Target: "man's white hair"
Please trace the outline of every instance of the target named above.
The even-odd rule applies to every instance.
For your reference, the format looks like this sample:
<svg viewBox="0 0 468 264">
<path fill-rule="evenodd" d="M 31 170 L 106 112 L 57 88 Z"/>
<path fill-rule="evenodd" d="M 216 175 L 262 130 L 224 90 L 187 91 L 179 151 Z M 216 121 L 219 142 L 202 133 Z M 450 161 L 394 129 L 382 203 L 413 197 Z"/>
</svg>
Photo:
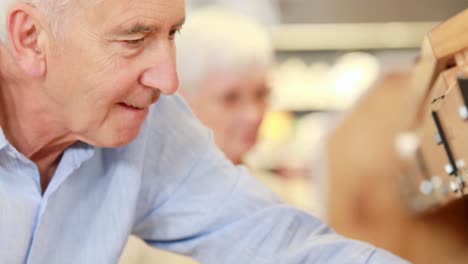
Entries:
<svg viewBox="0 0 468 264">
<path fill-rule="evenodd" d="M 256 67 L 256 69 L 267 71 L 273 62 L 274 54 L 272 42 L 269 32 L 254 19 L 217 6 L 205 7 L 207 8 L 195 9 L 188 13 L 187 21 L 182 30 L 182 34 L 177 38 L 177 64 L 180 83 L 180 88 L 190 94 L 194 94 L 200 87 L 202 81 L 211 73 L 217 70 L 231 71 L 253 70 L 252 67 Z"/>
<path fill-rule="evenodd" d="M 7 31 L 6 27 L 7 23 L 7 16 L 10 9 L 13 4 L 20 2 L 26 3 L 31 5 L 35 7 L 48 19 L 49 25 L 53 33 L 57 35 L 59 32 L 59 25 L 63 24 L 63 20 L 60 19 L 65 15 L 65 10 L 73 3 L 77 2 L 77 0 L 0 0 L 0 42 L 7 43 Z M 81 3 L 83 0 L 78 1 Z"/>
</svg>

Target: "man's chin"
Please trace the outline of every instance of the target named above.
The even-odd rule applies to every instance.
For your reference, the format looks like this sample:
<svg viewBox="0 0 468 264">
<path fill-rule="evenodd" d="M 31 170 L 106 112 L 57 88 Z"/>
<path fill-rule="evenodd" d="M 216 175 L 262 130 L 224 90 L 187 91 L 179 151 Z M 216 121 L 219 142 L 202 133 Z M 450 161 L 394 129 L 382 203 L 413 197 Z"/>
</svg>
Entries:
<svg viewBox="0 0 468 264">
<path fill-rule="evenodd" d="M 116 148 L 123 147 L 131 143 L 138 135 L 140 131 L 141 127 L 137 127 L 139 128 L 136 128 L 120 130 L 116 133 L 112 134 L 113 133 L 109 133 L 103 138 L 98 142 L 94 142 L 90 143 L 92 145 L 96 147 L 107 148 Z"/>
<path fill-rule="evenodd" d="M 139 129 L 132 133 L 125 133 L 124 135 L 120 135 L 115 139 L 113 141 L 109 147 L 113 148 L 122 147 L 127 145 L 134 141 L 135 139 L 138 135 L 140 129 Z"/>
</svg>

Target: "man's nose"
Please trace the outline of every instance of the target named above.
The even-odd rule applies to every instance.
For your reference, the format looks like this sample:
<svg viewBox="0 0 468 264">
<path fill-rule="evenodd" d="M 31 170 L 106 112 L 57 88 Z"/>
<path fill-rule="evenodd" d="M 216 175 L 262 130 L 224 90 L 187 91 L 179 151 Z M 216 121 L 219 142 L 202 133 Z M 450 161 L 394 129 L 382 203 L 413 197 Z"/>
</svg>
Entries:
<svg viewBox="0 0 468 264">
<path fill-rule="evenodd" d="M 145 86 L 157 90 L 166 95 L 173 94 L 177 89 L 179 84 L 177 72 L 176 67 L 174 47 L 168 46 L 163 47 L 156 52 L 155 56 L 151 56 L 150 61 L 151 59 L 150 65 L 143 73 L 140 77 L 140 83 Z"/>
</svg>

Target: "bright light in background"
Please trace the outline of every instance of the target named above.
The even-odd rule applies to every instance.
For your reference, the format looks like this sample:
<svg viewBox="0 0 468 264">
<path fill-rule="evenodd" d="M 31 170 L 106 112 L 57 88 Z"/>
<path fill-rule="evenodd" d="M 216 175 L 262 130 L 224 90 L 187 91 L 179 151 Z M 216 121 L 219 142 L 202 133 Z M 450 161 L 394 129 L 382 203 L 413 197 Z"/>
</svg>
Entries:
<svg viewBox="0 0 468 264">
<path fill-rule="evenodd" d="M 274 75 L 273 82 L 272 108 L 276 110 L 326 110 L 341 109 L 349 107 L 377 79 L 380 69 L 378 60 L 371 54 L 360 52 L 352 52 L 344 55 L 338 59 L 335 65 L 331 66 L 323 62 L 318 62 L 309 66 L 303 61 L 297 58 L 289 59 L 282 64 Z"/>
<path fill-rule="evenodd" d="M 379 74 L 379 62 L 373 55 L 361 52 L 355 52 L 351 53 L 348 53 L 342 56 L 331 70 L 329 77 L 331 88 L 336 97 L 335 102 L 343 107 L 348 107 L 356 101 L 376 80 Z"/>
<path fill-rule="evenodd" d="M 353 69 L 346 70 L 338 75 L 337 78 L 334 83 L 335 87 L 334 88 L 336 92 L 340 94 L 345 95 L 354 91 L 353 89 L 360 81 L 364 76 L 365 74 L 362 69 L 357 68 Z"/>
</svg>

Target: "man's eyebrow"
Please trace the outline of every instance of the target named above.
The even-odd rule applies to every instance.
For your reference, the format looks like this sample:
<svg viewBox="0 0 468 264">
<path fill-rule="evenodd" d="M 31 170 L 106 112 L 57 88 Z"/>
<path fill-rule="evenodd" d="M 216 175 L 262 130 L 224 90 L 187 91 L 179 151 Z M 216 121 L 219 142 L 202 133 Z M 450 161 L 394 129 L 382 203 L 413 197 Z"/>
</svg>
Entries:
<svg viewBox="0 0 468 264">
<path fill-rule="evenodd" d="M 121 30 L 121 33 L 125 35 L 133 35 L 143 33 L 150 33 L 158 31 L 160 28 L 156 26 L 152 26 L 146 25 L 142 23 L 137 23 L 127 29 Z M 183 17 L 180 21 L 176 23 L 173 27 L 181 27 L 185 22 L 185 17 Z"/>
<path fill-rule="evenodd" d="M 149 33 L 154 32 L 158 30 L 158 27 L 154 26 L 150 26 L 139 23 L 138 23 L 134 25 L 129 29 L 124 31 L 124 33 L 128 35 L 132 35 L 142 33 Z"/>
</svg>

